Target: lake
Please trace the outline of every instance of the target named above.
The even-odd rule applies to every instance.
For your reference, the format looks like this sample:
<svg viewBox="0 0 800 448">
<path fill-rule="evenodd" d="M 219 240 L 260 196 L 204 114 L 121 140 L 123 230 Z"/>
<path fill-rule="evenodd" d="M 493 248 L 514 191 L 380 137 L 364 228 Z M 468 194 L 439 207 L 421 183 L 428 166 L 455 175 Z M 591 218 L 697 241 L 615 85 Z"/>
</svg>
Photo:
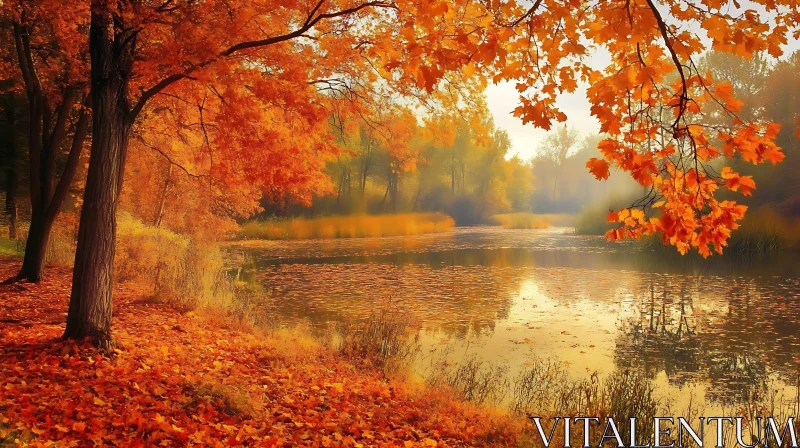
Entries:
<svg viewBox="0 0 800 448">
<path fill-rule="evenodd" d="M 709 409 L 725 409 L 772 388 L 785 389 L 795 384 L 800 366 L 800 262 L 794 253 L 759 262 L 738 262 L 722 257 L 703 258 L 646 251 L 634 242 L 608 243 L 604 238 L 573 235 L 571 229 L 509 230 L 492 227 L 468 227 L 448 233 L 401 237 L 295 241 L 272 241 L 230 246 L 228 250 L 245 255 L 248 262 L 242 272 L 267 288 L 267 311 L 286 324 L 303 321 L 320 330 L 333 322 L 347 322 L 363 317 L 389 299 L 409 308 L 419 323 L 423 357 L 416 367 L 422 371 L 441 352 L 456 362 L 471 356 L 508 366 L 512 375 L 535 358 L 558 359 L 576 379 L 596 371 L 602 376 L 618 369 L 636 369 L 655 382 L 658 394 L 683 406 L 691 396 Z"/>
</svg>

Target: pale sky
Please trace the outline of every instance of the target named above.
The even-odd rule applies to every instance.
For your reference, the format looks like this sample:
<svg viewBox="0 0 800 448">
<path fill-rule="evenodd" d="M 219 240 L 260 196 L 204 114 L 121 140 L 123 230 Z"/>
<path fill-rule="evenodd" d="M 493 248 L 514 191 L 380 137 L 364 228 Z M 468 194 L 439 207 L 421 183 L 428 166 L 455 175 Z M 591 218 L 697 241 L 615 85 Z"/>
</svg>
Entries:
<svg viewBox="0 0 800 448">
<path fill-rule="evenodd" d="M 489 110 L 492 114 L 496 127 L 507 131 L 512 143 L 512 148 L 508 155 L 509 158 L 517 154 L 524 160 L 528 160 L 535 156 L 540 142 L 544 140 L 548 132 L 531 124 L 523 125 L 520 119 L 511 115 L 519 103 L 519 95 L 514 82 L 504 82 L 499 84 L 488 86 L 485 92 Z M 599 121 L 590 114 L 590 104 L 586 97 L 586 91 L 588 83 L 579 82 L 578 87 L 574 93 L 560 95 L 556 103 L 560 110 L 566 114 L 568 119 L 566 123 L 553 123 L 551 130 L 555 130 L 556 126 L 566 126 L 577 128 L 582 138 L 600 131 Z M 610 55 L 605 49 L 592 51 L 585 61 L 588 65 L 597 70 L 603 70 L 610 62 Z"/>
<path fill-rule="evenodd" d="M 500 84 L 488 86 L 485 92 L 489 110 L 493 116 L 496 127 L 507 131 L 512 144 L 512 148 L 507 157 L 517 154 L 524 160 L 528 160 L 536 155 L 537 149 L 549 132 L 536 127 L 532 124 L 523 125 L 520 119 L 511 115 L 519 103 L 519 94 L 515 88 L 515 82 L 505 82 Z M 555 123 L 551 131 L 557 126 L 567 126 L 577 129 L 582 138 L 599 132 L 599 121 L 590 114 L 590 105 L 586 97 L 587 83 L 580 82 L 576 91 L 571 94 L 565 94 L 558 98 L 556 105 L 567 115 L 567 123 Z M 610 56 L 605 49 L 596 50 L 590 52 L 586 61 L 593 69 L 602 70 L 610 63 Z M 782 46 L 784 51 L 783 59 L 796 51 L 800 50 L 800 40 L 789 37 L 789 43 Z M 758 5 L 754 5 L 744 0 L 742 5 L 759 10 L 763 9 Z M 698 33 L 703 40 L 707 41 L 702 30 Z M 710 43 L 706 41 L 708 49 Z"/>
<path fill-rule="evenodd" d="M 504 82 L 497 85 L 490 85 L 486 90 L 486 95 L 488 107 L 493 116 L 496 127 L 507 131 L 512 143 L 512 149 L 508 157 L 518 154 L 523 160 L 528 160 L 536 155 L 536 150 L 540 143 L 546 136 L 548 132 L 531 124 L 523 125 L 519 118 L 512 115 L 513 110 L 519 103 L 519 94 L 515 88 L 514 83 Z M 598 120 L 590 114 L 590 105 L 586 97 L 587 84 L 581 84 L 574 93 L 562 95 L 557 101 L 558 107 L 567 115 L 568 119 L 566 123 L 554 123 L 553 131 L 556 126 L 567 126 L 576 128 L 583 137 L 598 132 L 600 128 Z"/>
</svg>

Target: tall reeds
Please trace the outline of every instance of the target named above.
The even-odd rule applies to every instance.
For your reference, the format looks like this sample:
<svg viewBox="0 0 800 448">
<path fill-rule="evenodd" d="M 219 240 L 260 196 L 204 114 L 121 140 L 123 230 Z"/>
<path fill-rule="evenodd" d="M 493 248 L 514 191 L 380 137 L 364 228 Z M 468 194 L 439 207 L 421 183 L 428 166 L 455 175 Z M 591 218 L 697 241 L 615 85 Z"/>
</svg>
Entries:
<svg viewBox="0 0 800 448">
<path fill-rule="evenodd" d="M 304 218 L 280 219 L 265 221 L 252 221 L 243 225 L 240 235 L 242 239 L 289 240 L 347 238 L 411 235 L 445 232 L 451 230 L 455 224 L 454 220 L 449 216 L 439 213 L 409 213 L 392 215 L 377 215 L 333 216 L 308 219 Z"/>
</svg>

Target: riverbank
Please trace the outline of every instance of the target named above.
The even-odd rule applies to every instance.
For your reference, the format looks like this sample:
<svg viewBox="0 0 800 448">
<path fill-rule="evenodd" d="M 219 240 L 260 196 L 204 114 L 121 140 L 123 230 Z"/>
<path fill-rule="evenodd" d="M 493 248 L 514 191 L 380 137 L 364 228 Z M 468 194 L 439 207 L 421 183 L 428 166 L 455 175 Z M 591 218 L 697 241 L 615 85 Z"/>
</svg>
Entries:
<svg viewBox="0 0 800 448">
<path fill-rule="evenodd" d="M 757 209 L 749 210 L 739 228 L 733 231 L 723 252 L 723 256 L 730 258 L 746 260 L 768 258 L 787 251 L 800 251 L 800 218 L 780 213 L 769 207 L 762 207 Z M 618 227 L 618 223 L 610 223 L 606 221 L 607 210 L 614 207 L 596 207 L 585 211 L 576 218 L 575 233 L 579 235 L 594 236 L 604 235 L 607 231 Z M 638 241 L 639 246 L 645 250 L 658 251 L 660 256 L 672 256 L 681 257 L 674 247 L 664 245 L 660 235 L 643 236 Z"/>
<path fill-rule="evenodd" d="M 0 285 L 0 375 L 4 384 L 0 391 L 0 445 L 82 445 L 92 443 L 132 446 L 235 446 L 359 446 L 463 446 L 467 445 L 506 446 L 515 444 L 515 423 L 510 419 L 429 391 L 423 394 L 412 385 L 385 379 L 377 372 L 367 370 L 297 334 L 278 332 L 271 334 L 243 330 L 190 313 L 182 314 L 149 299 L 143 290 L 122 285 L 115 290 L 114 328 L 117 345 L 116 356 L 109 358 L 84 345 L 60 341 L 68 303 L 70 271 L 53 267 L 42 284 Z M 0 258 L 0 277 L 9 278 L 18 267 L 16 259 Z"/>
</svg>

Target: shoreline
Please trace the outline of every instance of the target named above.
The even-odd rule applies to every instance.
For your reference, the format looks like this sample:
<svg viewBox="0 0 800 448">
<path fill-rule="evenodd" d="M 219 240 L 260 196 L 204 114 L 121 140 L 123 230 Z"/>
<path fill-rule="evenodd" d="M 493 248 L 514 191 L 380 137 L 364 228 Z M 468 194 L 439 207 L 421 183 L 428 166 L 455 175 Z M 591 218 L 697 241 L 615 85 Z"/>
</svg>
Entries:
<svg viewBox="0 0 800 448">
<path fill-rule="evenodd" d="M 381 377 L 377 372 L 365 369 L 297 335 L 250 332 L 188 312 L 183 314 L 148 299 L 145 290 L 123 284 L 115 289 L 114 306 L 116 357 L 107 358 L 85 344 L 60 341 L 68 300 L 70 269 L 51 268 L 43 284 L 14 284 L 0 287 L 0 309 L 5 317 L 0 326 L 0 377 L 5 378 L 0 394 L 0 446 L 19 440 L 34 446 L 49 442 L 86 444 L 92 441 L 146 447 L 161 443 L 176 445 L 230 446 L 240 444 L 262 446 L 337 446 L 341 445 L 438 446 L 507 446 L 515 443 L 519 421 L 427 391 L 423 393 L 409 384 Z M 19 263 L 15 259 L 0 257 L 0 276 L 9 277 Z"/>
</svg>

